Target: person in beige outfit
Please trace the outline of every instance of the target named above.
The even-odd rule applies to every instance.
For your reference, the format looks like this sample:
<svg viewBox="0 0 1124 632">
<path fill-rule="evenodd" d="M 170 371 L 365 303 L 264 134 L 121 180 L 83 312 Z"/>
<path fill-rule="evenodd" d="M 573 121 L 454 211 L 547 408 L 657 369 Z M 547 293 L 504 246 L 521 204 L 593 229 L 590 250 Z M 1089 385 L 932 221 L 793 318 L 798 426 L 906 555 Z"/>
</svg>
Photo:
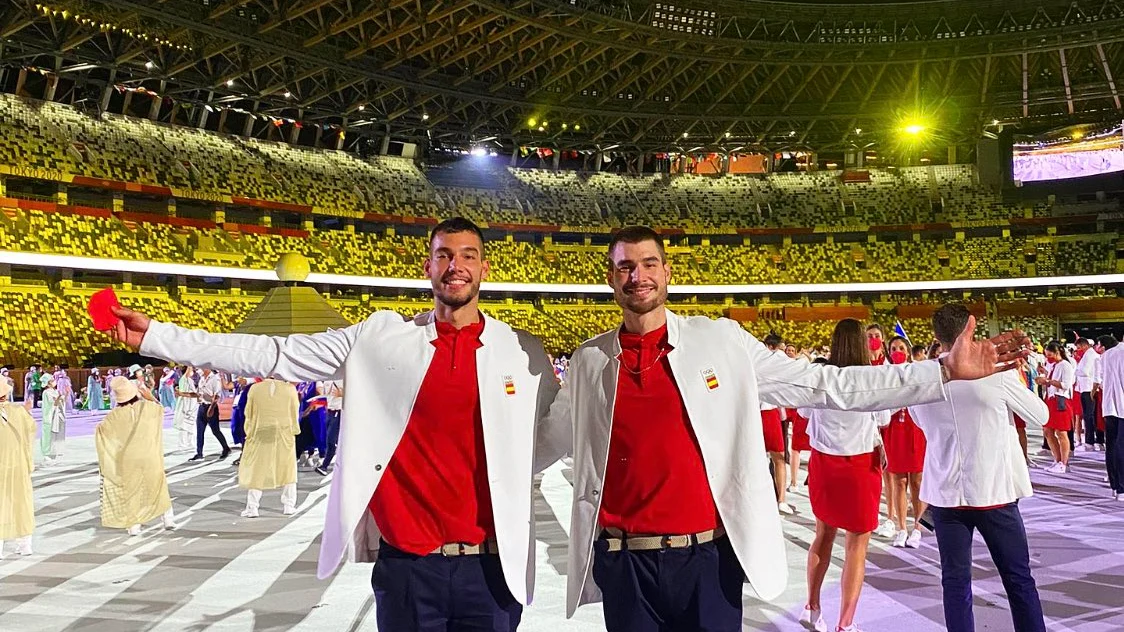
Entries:
<svg viewBox="0 0 1124 632">
<path fill-rule="evenodd" d="M 10 401 L 13 385 L 9 380 L 0 378 L 0 559 L 3 555 L 4 540 L 16 540 L 17 554 L 32 555 L 32 535 L 35 526 L 31 474 L 34 468 L 34 452 L 36 425 L 31 415 L 24 407 L 15 405 Z"/>
<path fill-rule="evenodd" d="M 271 378 L 251 386 L 246 402 L 245 443 L 239 466 L 239 486 L 248 490 L 246 507 L 241 516 L 249 518 L 258 517 L 262 490 L 281 488 L 281 498 L 284 516 L 295 514 L 297 469 L 294 458 L 296 437 L 300 432 L 298 416 L 300 404 L 296 389 L 292 384 Z"/>
<path fill-rule="evenodd" d="M 164 467 L 162 427 L 164 410 L 160 404 L 143 398 L 135 381 L 119 376 L 111 380 L 110 387 L 115 396 L 116 406 L 95 428 L 95 439 L 102 482 L 101 489 L 101 513 L 103 526 L 111 528 L 126 528 L 130 536 L 139 534 L 143 523 L 161 516 L 164 529 L 176 529 Z"/>
</svg>

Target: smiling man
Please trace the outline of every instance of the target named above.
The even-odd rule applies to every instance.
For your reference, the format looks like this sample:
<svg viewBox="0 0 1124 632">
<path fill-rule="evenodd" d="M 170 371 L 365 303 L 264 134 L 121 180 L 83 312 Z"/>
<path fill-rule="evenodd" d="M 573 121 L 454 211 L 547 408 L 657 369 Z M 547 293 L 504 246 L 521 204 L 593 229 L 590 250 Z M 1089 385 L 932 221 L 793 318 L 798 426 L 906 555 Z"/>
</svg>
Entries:
<svg viewBox="0 0 1124 632">
<path fill-rule="evenodd" d="M 780 406 L 872 411 L 943 400 L 948 379 L 972 379 L 992 374 L 1019 357 L 1023 337 L 1009 334 L 989 341 L 973 341 L 974 321 L 967 325 L 944 360 L 891 366 L 842 368 L 795 361 L 769 350 L 733 320 L 678 316 L 665 308 L 671 275 L 660 236 L 648 227 L 621 228 L 609 243 L 607 280 L 622 311 L 622 325 L 583 344 L 572 357 L 568 382 L 574 440 L 574 490 L 568 566 L 568 615 L 581 604 L 603 599 L 608 632 L 656 632 L 667 630 L 740 631 L 744 577 L 764 600 L 779 596 L 786 584 L 785 547 L 766 460 L 760 413 L 762 402 Z"/>
<path fill-rule="evenodd" d="M 544 422 L 559 387 L 540 341 L 478 311 L 479 286 L 489 273 L 482 233 L 471 221 L 455 217 L 434 227 L 423 271 L 433 287 L 434 310 L 407 320 L 391 311 L 377 312 L 360 324 L 319 334 L 277 337 L 206 333 L 159 322 L 122 308 L 116 337 L 146 355 L 253 376 L 273 376 L 289 382 L 343 380 L 345 387 L 337 468 L 332 483 L 319 562 L 319 577 L 331 576 L 345 554 L 356 561 L 376 561 L 372 577 L 379 630 L 387 632 L 486 630 L 497 632 L 515 630 L 532 593 L 534 578 L 534 522 L 531 504 L 533 462 L 538 422 Z M 549 442 L 544 432 L 541 462 L 548 463 L 566 451 L 568 436 Z M 548 426 L 568 431 L 566 422 Z"/>
</svg>

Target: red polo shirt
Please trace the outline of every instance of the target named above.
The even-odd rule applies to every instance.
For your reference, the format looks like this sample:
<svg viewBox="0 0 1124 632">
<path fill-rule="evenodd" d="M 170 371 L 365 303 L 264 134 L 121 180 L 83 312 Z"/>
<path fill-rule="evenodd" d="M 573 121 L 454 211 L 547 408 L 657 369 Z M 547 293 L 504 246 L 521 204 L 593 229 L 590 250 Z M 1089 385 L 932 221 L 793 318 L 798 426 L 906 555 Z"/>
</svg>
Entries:
<svg viewBox="0 0 1124 632">
<path fill-rule="evenodd" d="M 622 352 L 602 502 L 598 521 L 603 528 L 616 528 L 628 533 L 666 535 L 698 533 L 718 527 L 718 516 L 699 446 L 666 356 L 671 349 L 666 326 L 642 336 L 621 331 L 620 338 Z"/>
<path fill-rule="evenodd" d="M 446 323 L 436 323 L 438 338 L 431 343 L 437 348 L 423 380 L 404 433 L 369 504 L 369 509 L 386 542 L 403 551 L 424 556 L 445 543 L 478 544 L 495 535 L 494 524 L 487 473 L 476 366 L 476 354 L 484 325 L 482 321 L 457 329 Z"/>
</svg>

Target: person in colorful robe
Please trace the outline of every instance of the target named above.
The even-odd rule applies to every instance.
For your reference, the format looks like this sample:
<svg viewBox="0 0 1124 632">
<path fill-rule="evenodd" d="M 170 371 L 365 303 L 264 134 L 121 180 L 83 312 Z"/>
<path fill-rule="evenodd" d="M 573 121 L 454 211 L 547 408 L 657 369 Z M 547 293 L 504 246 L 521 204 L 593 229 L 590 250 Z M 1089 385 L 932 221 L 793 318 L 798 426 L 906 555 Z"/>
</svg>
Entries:
<svg viewBox="0 0 1124 632">
<path fill-rule="evenodd" d="M 102 380 L 98 368 L 94 367 L 88 377 L 87 382 L 85 405 L 85 409 L 91 411 L 99 411 L 103 409 L 104 403 Z"/>
</svg>

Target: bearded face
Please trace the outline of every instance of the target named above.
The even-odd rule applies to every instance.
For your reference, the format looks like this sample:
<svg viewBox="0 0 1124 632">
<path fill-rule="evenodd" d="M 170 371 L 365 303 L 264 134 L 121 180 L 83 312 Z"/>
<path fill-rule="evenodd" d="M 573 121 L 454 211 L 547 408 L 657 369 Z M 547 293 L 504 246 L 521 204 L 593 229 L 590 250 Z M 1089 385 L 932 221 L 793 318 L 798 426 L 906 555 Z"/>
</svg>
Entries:
<svg viewBox="0 0 1124 632">
<path fill-rule="evenodd" d="M 658 244 L 650 240 L 637 243 L 619 242 L 610 253 L 610 268 L 608 274 L 608 283 L 613 288 L 615 300 L 624 310 L 640 315 L 648 313 L 663 307 L 668 298 L 668 286 L 671 276 L 670 268 Z"/>
<path fill-rule="evenodd" d="M 483 244 L 478 236 L 469 230 L 455 233 L 438 233 L 434 235 L 430 249 L 430 255 L 425 262 L 424 267 L 425 274 L 430 280 L 436 301 L 452 308 L 459 308 L 474 302 L 478 297 L 481 283 L 487 276 L 490 268 L 489 264 L 483 257 Z"/>
</svg>

